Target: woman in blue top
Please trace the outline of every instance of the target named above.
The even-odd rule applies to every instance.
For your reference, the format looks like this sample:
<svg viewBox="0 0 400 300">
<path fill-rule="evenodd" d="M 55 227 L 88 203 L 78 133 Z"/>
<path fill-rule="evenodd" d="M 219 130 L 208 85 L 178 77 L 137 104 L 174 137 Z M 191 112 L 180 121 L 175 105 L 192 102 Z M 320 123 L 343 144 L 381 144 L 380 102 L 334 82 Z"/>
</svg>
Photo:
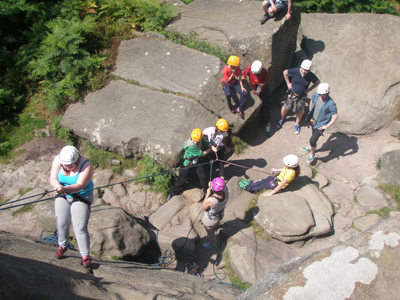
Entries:
<svg viewBox="0 0 400 300">
<path fill-rule="evenodd" d="M 93 167 L 88 159 L 80 155 L 75 147 L 71 146 L 65 146 L 53 161 L 50 177 L 50 183 L 55 189 L 58 195 L 55 201 L 55 211 L 57 223 L 58 241 L 59 246 L 55 257 L 62 258 L 67 250 L 67 243 L 69 236 L 69 231 L 71 220 L 82 259 L 81 264 L 86 268 L 91 267 L 90 244 L 88 231 L 87 227 L 90 214 L 90 206 L 93 201 L 93 184 L 92 180 L 93 172 Z"/>
</svg>

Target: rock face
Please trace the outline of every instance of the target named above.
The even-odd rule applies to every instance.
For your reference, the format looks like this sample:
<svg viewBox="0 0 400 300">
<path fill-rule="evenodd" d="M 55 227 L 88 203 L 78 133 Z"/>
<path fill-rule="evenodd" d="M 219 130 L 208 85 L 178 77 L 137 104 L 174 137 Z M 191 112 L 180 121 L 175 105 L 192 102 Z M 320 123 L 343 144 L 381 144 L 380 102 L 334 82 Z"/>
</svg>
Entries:
<svg viewBox="0 0 400 300">
<path fill-rule="evenodd" d="M 350 134 L 367 134 L 389 125 L 396 113 L 396 109 L 400 99 L 400 69 L 396 66 L 400 65 L 400 57 L 397 52 L 400 47 L 400 20 L 397 16 L 366 14 L 302 14 L 300 34 L 306 37 L 302 40 L 303 56 L 313 59 L 313 70 L 322 82 L 328 82 L 331 86 L 331 95 L 338 107 L 339 119 L 332 130 Z"/>
<path fill-rule="evenodd" d="M 400 179 L 398 175 L 399 175 L 400 165 L 400 150 L 395 150 L 388 152 L 384 153 L 381 157 L 381 171 L 379 181 L 382 183 L 388 183 L 396 185 L 400 188 Z"/>
<path fill-rule="evenodd" d="M 332 218 L 333 212 L 330 202 L 322 193 L 311 184 L 307 184 L 308 178 L 299 178 L 294 182 L 292 187 L 295 191 L 280 193 L 266 199 L 260 194 L 258 202 L 258 211 L 254 218 L 259 225 L 272 237 L 285 242 L 292 242 L 316 236 L 322 236 L 331 232 L 333 228 Z"/>
<path fill-rule="evenodd" d="M 399 222 L 399 216 L 381 223 L 342 245 L 330 248 L 304 257 L 296 258 L 276 269 L 239 296 L 236 300 L 255 300 L 268 299 L 273 300 L 283 299 L 287 300 L 302 299 L 355 299 L 397 299 L 399 288 L 387 288 L 400 279 L 398 270 L 399 266 L 398 253 L 400 247 Z"/>
<path fill-rule="evenodd" d="M 113 261 L 93 259 L 93 273 L 88 273 L 79 264 L 80 258 L 78 253 L 74 251 L 67 251 L 64 259 L 59 260 L 55 259 L 54 255 L 56 248 L 50 244 L 23 237 L 0 232 L 0 270 L 2 282 L 0 289 L 0 299 L 40 299 L 44 297 L 50 299 L 185 299 L 234 299 L 241 291 L 225 285 L 219 284 L 215 281 L 176 271 L 121 261 Z"/>
</svg>

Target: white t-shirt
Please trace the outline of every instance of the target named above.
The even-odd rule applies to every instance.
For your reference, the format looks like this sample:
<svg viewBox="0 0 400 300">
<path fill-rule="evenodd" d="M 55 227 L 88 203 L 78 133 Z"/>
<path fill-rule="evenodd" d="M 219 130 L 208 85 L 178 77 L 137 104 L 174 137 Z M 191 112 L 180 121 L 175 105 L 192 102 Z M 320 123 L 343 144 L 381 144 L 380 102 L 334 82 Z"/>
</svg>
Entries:
<svg viewBox="0 0 400 300">
<path fill-rule="evenodd" d="M 208 140 L 211 144 L 212 145 L 216 147 L 220 147 L 224 146 L 223 140 L 228 136 L 228 133 L 226 132 L 216 132 L 215 127 L 209 127 L 204 130 L 203 129 L 203 134 Z"/>
</svg>

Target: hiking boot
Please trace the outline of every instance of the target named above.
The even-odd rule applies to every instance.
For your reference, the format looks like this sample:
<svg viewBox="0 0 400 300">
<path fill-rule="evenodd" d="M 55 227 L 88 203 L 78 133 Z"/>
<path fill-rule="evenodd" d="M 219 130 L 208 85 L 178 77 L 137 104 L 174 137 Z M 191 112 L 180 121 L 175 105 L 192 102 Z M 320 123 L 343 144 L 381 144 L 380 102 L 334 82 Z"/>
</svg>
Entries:
<svg viewBox="0 0 400 300">
<path fill-rule="evenodd" d="M 295 125 L 295 134 L 299 134 L 300 132 L 300 126 L 299 125 Z"/>
<path fill-rule="evenodd" d="M 239 116 L 243 119 L 245 119 L 244 116 L 244 115 L 240 108 L 236 108 L 238 109 L 236 110 Z"/>
<path fill-rule="evenodd" d="M 234 107 L 229 107 L 230 111 L 232 114 L 236 114 L 236 111 Z"/>
<path fill-rule="evenodd" d="M 63 258 L 64 254 L 67 250 L 67 247 L 63 247 L 59 246 L 57 251 L 56 254 L 55 253 L 57 259 L 59 259 Z"/>
<path fill-rule="evenodd" d="M 311 151 L 310 147 L 306 147 L 305 146 L 301 147 L 301 149 L 302 151 L 311 152 Z"/>
<path fill-rule="evenodd" d="M 268 125 L 265 126 L 264 129 L 266 135 L 271 136 L 271 128 L 269 122 Z"/>
<path fill-rule="evenodd" d="M 310 154 L 310 155 L 307 159 L 307 161 L 309 164 L 313 162 L 315 158 L 315 155 Z"/>
<path fill-rule="evenodd" d="M 92 264 L 91 266 L 91 256 L 85 256 L 87 257 L 82 257 L 81 264 L 84 268 L 91 268 Z"/>
<path fill-rule="evenodd" d="M 280 120 L 276 122 L 276 128 L 279 129 L 281 128 L 283 124 L 283 120 Z"/>
<path fill-rule="evenodd" d="M 215 246 L 211 246 L 211 244 L 209 243 L 204 243 L 203 242 L 202 247 L 208 250 L 215 250 L 218 248 Z"/>
<path fill-rule="evenodd" d="M 264 15 L 260 20 L 261 25 L 265 24 L 270 18 L 269 14 L 264 14 Z"/>
</svg>

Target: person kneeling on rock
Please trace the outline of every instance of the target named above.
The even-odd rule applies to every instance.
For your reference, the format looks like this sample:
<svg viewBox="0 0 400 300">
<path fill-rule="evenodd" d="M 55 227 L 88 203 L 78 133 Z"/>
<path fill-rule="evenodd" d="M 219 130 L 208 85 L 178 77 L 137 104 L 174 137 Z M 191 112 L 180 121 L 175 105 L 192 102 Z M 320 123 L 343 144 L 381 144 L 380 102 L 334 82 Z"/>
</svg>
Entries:
<svg viewBox="0 0 400 300">
<path fill-rule="evenodd" d="M 270 196 L 278 192 L 283 189 L 286 189 L 291 182 L 300 175 L 299 158 L 295 155 L 288 155 L 283 158 L 284 165 L 286 166 L 282 169 L 278 169 L 272 168 L 271 171 L 272 176 L 269 176 L 263 179 L 249 181 L 245 179 L 239 180 L 238 185 L 244 190 L 252 192 L 264 189 L 273 190 L 269 192 L 262 195 L 266 197 Z"/>
<path fill-rule="evenodd" d="M 217 240 L 215 232 L 224 216 L 224 210 L 227 203 L 229 197 L 225 182 L 221 177 L 215 177 L 209 185 L 204 202 L 203 203 L 202 208 L 205 213 L 202 219 L 202 223 L 205 227 L 208 236 L 209 242 L 207 243 L 203 243 L 202 245 L 205 249 L 212 250 L 217 250 Z"/>
</svg>

